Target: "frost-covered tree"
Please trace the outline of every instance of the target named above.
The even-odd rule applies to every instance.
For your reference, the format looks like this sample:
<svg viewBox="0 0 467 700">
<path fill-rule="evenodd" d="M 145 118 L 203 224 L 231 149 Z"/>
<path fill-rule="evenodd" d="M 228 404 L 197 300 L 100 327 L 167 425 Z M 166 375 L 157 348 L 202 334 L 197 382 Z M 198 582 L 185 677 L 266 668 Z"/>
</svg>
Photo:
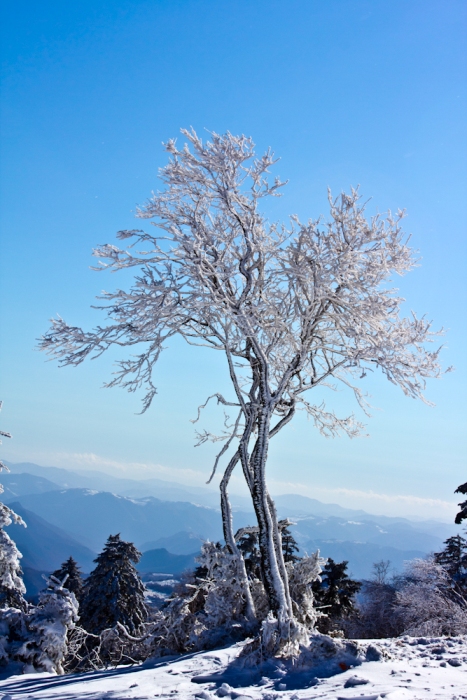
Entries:
<svg viewBox="0 0 467 700">
<path fill-rule="evenodd" d="M 7 608 L 12 607 L 25 610 L 27 606 L 23 596 L 26 591 L 22 578 L 22 573 L 20 563 L 21 554 L 18 550 L 15 543 L 3 529 L 13 522 L 26 526 L 22 518 L 4 504 L 0 502 L 0 608 Z M 0 430 L 0 436 L 4 437 L 11 438 L 11 434 Z M 4 470 L 9 471 L 7 466 L 0 460 L 0 471 Z M 0 483 L 0 495 L 3 491 L 3 487 Z M 0 411 L 3 402 L 0 401 Z"/>
<path fill-rule="evenodd" d="M 37 606 L 32 607 L 26 621 L 28 633 L 23 643 L 16 652 L 16 658 L 25 663 L 24 672 L 35 670 L 40 671 L 54 672 L 60 674 L 65 672 L 64 666 L 67 655 L 68 647 L 67 640 L 69 632 L 74 629 L 78 616 L 78 603 L 74 594 L 66 588 L 66 577 L 60 581 L 51 575 L 47 582 L 47 588 L 39 594 L 39 602 Z"/>
<path fill-rule="evenodd" d="M 407 563 L 405 573 L 401 581 L 400 589 L 396 594 L 394 613 L 399 620 L 405 634 L 414 636 L 423 635 L 462 635 L 467 633 L 467 601 L 452 589 L 448 572 L 432 558 L 424 560 L 416 559 Z"/>
<path fill-rule="evenodd" d="M 77 619 L 78 605 L 74 594 L 62 586 L 67 576 L 59 580 L 52 575 L 47 582 L 47 589 L 40 593 L 38 606 L 29 606 L 24 599 L 25 588 L 19 561 L 21 556 L 14 543 L 4 531 L 4 527 L 14 522 L 25 525 L 24 521 L 8 507 L 0 502 L 0 666 L 10 667 L 11 672 L 45 671 L 59 673 L 64 673 L 64 663 L 67 652 L 67 637 L 69 630 L 73 629 Z M 0 436 L 11 437 L 9 433 L 0 430 Z M 0 470 L 8 468 L 0 461 Z"/>
<path fill-rule="evenodd" d="M 74 629 L 78 616 L 78 606 L 75 596 L 64 587 L 62 582 L 51 576 L 47 582 L 47 589 L 39 593 L 39 602 L 37 606 L 30 606 L 26 612 L 12 607 L 4 610 L 0 616 L 0 665 L 6 666 L 11 673 L 43 671 L 60 674 L 64 673 L 68 650 L 68 635 Z"/>
<path fill-rule="evenodd" d="M 114 628 L 119 622 L 131 634 L 137 634 L 148 615 L 144 597 L 145 588 L 134 565 L 139 561 L 141 555 L 133 544 L 120 539 L 120 534 L 109 537 L 102 551 L 95 560 L 97 565 L 85 582 L 80 610 L 80 623 L 88 632 L 97 635 L 107 628 Z"/>
<path fill-rule="evenodd" d="M 57 580 L 62 581 L 66 579 L 65 586 L 70 592 L 74 593 L 75 596 L 79 603 L 82 594 L 83 584 L 81 573 L 81 570 L 76 561 L 70 556 L 61 566 L 60 568 L 53 572 L 52 576 Z"/>
<path fill-rule="evenodd" d="M 271 150 L 257 158 L 250 137 L 215 134 L 204 144 L 194 131 L 182 131 L 189 144 L 180 149 L 172 139 L 165 146 L 171 158 L 160 174 L 166 190 L 155 194 L 138 212 L 140 219 L 150 219 L 158 231 L 120 230 L 118 237 L 132 242 L 126 250 L 109 243 L 94 251 L 110 271 L 137 269 L 133 287 L 103 294 L 108 321 L 89 333 L 58 318 L 41 340 L 41 348 L 59 359 L 63 365 L 78 365 L 87 357 L 97 357 L 111 347 L 140 347 L 140 353 L 124 358 L 109 386 L 120 385 L 131 391 L 147 387 L 143 410 L 148 408 L 156 393 L 153 371 L 166 342 L 178 334 L 190 344 L 203 345 L 224 354 L 234 393 L 233 399 L 216 394 L 217 401 L 238 411 L 222 435 L 200 432 L 199 442 L 225 440 L 212 471 L 231 446 L 233 451 L 221 481 L 221 502 L 225 542 L 232 553 L 239 558 L 250 620 L 256 619 L 247 576 L 233 533 L 228 486 L 233 469 L 240 463 L 258 519 L 262 572 L 278 646 L 308 639 L 295 619 L 274 503 L 267 489 L 266 468 L 270 440 L 291 421 L 297 410 L 304 410 L 323 434 L 330 436 L 343 432 L 352 437 L 358 435 L 362 427 L 353 416 L 341 418 L 323 404 L 323 388 L 338 381 L 351 389 L 362 408 L 367 407 L 359 382 L 376 367 L 409 397 L 422 398 L 426 378 L 439 376 L 438 350 L 428 351 L 425 346 L 435 335 L 425 318 L 399 316 L 403 300 L 392 287 L 392 276 L 406 274 L 416 263 L 401 227 L 402 212 L 367 218 L 357 190 L 329 200 L 331 219 L 302 222 L 294 215 L 290 228 L 270 222 L 261 208 L 268 198 L 278 196 L 284 183 L 269 180 L 269 172 L 275 161 Z"/>
</svg>

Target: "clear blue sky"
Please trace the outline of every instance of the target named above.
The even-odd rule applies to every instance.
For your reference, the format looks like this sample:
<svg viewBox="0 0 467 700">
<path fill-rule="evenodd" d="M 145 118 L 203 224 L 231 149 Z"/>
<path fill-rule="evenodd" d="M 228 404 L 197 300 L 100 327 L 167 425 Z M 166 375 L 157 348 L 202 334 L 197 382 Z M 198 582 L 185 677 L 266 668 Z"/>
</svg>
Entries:
<svg viewBox="0 0 467 700">
<path fill-rule="evenodd" d="M 273 492 L 296 492 L 377 512 L 452 517 L 455 487 L 466 479 L 466 245 L 467 3 L 463 0 L 236 0 L 32 1 L 3 3 L 1 326 L 1 425 L 15 436 L 3 445 L 4 458 L 72 468 L 96 468 L 139 478 L 144 475 L 201 485 L 208 476 L 214 452 L 210 447 L 193 448 L 193 427 L 189 421 L 209 392 L 229 389 L 221 356 L 174 343 L 163 356 L 156 378 L 160 393 L 149 413 L 138 417 L 139 397 L 99 387 L 112 371 L 110 356 L 74 369 L 60 369 L 33 348 L 54 314 L 88 327 L 101 319 L 89 308 L 95 294 L 126 281 L 89 271 L 93 245 L 113 241 L 117 229 L 134 227 L 133 212 L 158 186 L 157 170 L 167 159 L 160 145 L 184 126 L 252 135 L 261 150 L 270 145 L 281 158 L 276 173 L 291 180 L 273 216 L 326 214 L 326 187 L 339 191 L 360 183 L 363 196 L 372 198 L 369 211 L 407 208 L 406 227 L 422 256 L 422 265 L 399 284 L 410 307 L 448 328 L 443 363 L 456 365 L 456 372 L 430 384 L 427 396 L 438 404 L 432 409 L 408 399 L 381 378 L 368 385 L 376 410 L 369 424 L 370 439 L 325 441 L 302 416 L 281 435 L 271 450 L 269 471 Z M 342 411 L 352 404 L 345 394 L 330 395 L 329 404 Z"/>
</svg>

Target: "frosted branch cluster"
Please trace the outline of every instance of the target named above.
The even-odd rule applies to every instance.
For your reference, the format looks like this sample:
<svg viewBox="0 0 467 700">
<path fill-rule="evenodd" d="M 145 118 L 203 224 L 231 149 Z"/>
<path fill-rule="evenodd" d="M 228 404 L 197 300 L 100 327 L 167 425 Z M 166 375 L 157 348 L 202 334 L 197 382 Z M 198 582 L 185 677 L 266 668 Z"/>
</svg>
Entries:
<svg viewBox="0 0 467 700">
<path fill-rule="evenodd" d="M 275 161 L 271 151 L 256 159 L 251 138 L 212 134 L 211 140 L 204 144 L 194 131 L 182 131 L 189 144 L 179 150 L 174 140 L 165 144 L 171 158 L 160 174 L 166 190 L 156 194 L 137 212 L 140 219 L 150 219 L 157 231 L 119 231 L 118 238 L 132 241 L 126 250 L 109 244 L 99 247 L 94 254 L 101 259 L 100 268 L 115 271 L 135 267 L 139 270 L 132 288 L 103 294 L 107 323 L 88 332 L 55 318 L 40 347 L 58 358 L 62 364 L 78 365 L 88 356 L 97 357 L 112 345 L 140 347 L 139 354 L 121 360 L 118 371 L 107 386 L 120 385 L 133 392 L 145 386 L 144 411 L 154 398 L 153 369 L 167 340 L 179 334 L 189 343 L 199 344 L 225 352 L 244 426 L 260 390 L 264 389 L 275 415 L 282 418 L 292 409 L 305 409 L 326 436 L 342 431 L 354 437 L 362 428 L 354 418 L 339 419 L 321 404 L 315 406 L 303 397 L 307 391 L 332 379 L 351 385 L 361 406 L 365 398 L 354 381 L 378 366 L 391 382 L 401 387 L 406 395 L 422 399 L 426 377 L 439 376 L 438 349 L 428 351 L 425 346 L 436 336 L 427 320 L 414 316 L 400 318 L 402 300 L 390 286 L 392 276 L 405 274 L 416 264 L 400 224 L 404 212 L 367 219 L 357 191 L 334 198 L 329 193 L 330 221 L 311 220 L 304 224 L 294 216 L 290 228 L 269 222 L 258 208 L 265 198 L 279 196 L 283 183 L 268 174 Z M 255 366 L 267 364 L 267 387 L 255 387 Z"/>
</svg>

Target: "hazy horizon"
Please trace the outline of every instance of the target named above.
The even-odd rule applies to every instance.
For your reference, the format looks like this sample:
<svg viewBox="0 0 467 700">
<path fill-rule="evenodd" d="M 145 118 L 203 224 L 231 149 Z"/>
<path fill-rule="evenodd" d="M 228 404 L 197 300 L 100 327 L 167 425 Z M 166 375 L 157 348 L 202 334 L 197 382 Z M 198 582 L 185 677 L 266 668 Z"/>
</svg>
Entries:
<svg viewBox="0 0 467 700">
<path fill-rule="evenodd" d="M 349 493 L 343 489 L 313 489 L 304 484 L 283 483 L 271 481 L 271 493 L 273 497 L 281 495 L 298 495 L 317 500 L 328 505 L 336 505 L 353 510 L 362 510 L 370 514 L 419 520 L 432 520 L 453 524 L 453 529 L 457 529 L 453 521 L 458 508 L 455 502 L 430 501 L 415 497 L 391 498 L 386 495 L 369 492 Z M 217 495 L 220 491 L 213 485 L 200 481 L 198 473 L 191 473 L 192 480 L 187 481 L 187 470 L 182 474 L 170 473 L 155 464 L 153 473 L 143 470 L 133 469 L 129 464 L 127 470 L 122 469 L 118 472 L 109 465 L 88 464 L 88 467 L 57 464 L 39 464 L 30 461 L 16 462 L 5 460 L 7 464 L 14 466 L 31 464 L 45 468 L 59 468 L 82 475 L 91 474 L 105 475 L 119 479 L 128 479 L 142 482 L 146 480 L 155 479 L 189 489 L 205 489 Z M 233 495 L 248 497 L 248 492 L 244 484 L 239 480 L 233 480 L 233 487 L 230 491 Z M 142 467 L 146 465 L 133 465 Z"/>
</svg>

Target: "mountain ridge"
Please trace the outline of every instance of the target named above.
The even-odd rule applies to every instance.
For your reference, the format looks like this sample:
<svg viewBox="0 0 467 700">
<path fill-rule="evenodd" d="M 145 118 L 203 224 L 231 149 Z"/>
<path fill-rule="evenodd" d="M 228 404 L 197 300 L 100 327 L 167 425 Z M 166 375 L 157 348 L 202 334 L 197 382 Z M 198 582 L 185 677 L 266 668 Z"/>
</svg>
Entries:
<svg viewBox="0 0 467 700">
<path fill-rule="evenodd" d="M 5 501 L 11 505 L 13 500 L 92 552 L 100 550 L 110 534 L 120 533 L 123 538 L 132 541 L 144 552 L 165 549 L 171 556 L 192 556 L 205 540 L 217 541 L 222 539 L 222 527 L 219 508 L 192 502 L 199 499 L 191 496 L 188 489 L 182 492 L 187 500 L 165 500 L 146 493 L 147 483 L 110 477 L 110 488 L 117 486 L 122 494 L 98 489 L 108 476 L 96 471 L 89 477 L 58 468 L 23 463 L 11 466 L 12 472 L 4 482 L 8 481 Z M 288 517 L 296 524 L 291 528 L 303 554 L 319 547 L 324 555 L 350 560 L 349 568 L 362 577 L 368 577 L 373 561 L 390 558 L 399 570 L 404 560 L 440 550 L 445 539 L 454 534 L 455 526 L 431 521 L 412 521 L 405 518 L 391 518 L 387 516 L 374 516 L 361 510 L 346 509 L 336 504 L 328 504 L 296 494 L 287 494 L 274 497 L 279 517 Z M 234 528 L 256 524 L 254 512 L 234 509 Z M 123 495 L 134 484 L 143 489 L 144 497 Z M 179 496 L 179 491 L 173 491 L 171 482 L 163 482 L 171 487 L 160 495 Z M 87 487 L 69 487 L 70 483 L 87 483 Z M 160 480 L 150 481 L 157 494 Z M 21 470 L 29 467 L 36 471 L 35 476 Z M 57 477 L 59 484 L 44 475 Z M 23 493 L 29 488 L 36 493 Z"/>
</svg>

